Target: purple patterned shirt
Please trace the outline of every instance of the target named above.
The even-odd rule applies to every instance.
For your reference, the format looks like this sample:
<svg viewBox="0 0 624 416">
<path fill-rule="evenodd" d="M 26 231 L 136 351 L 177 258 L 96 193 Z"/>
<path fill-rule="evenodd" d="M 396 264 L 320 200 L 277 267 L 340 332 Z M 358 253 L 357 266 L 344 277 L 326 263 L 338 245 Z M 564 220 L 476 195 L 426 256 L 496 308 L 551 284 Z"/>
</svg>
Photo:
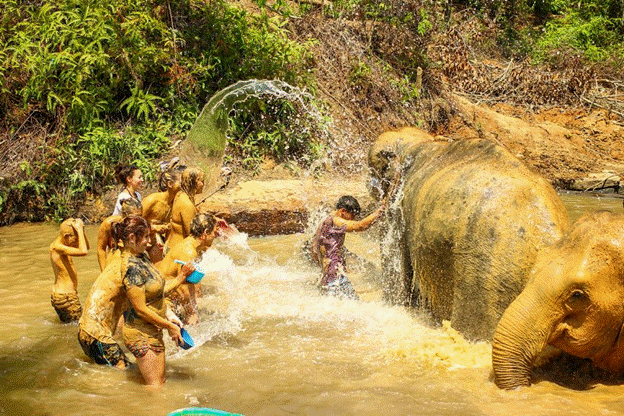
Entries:
<svg viewBox="0 0 624 416">
<path fill-rule="evenodd" d="M 313 241 L 312 246 L 313 255 L 322 268 L 323 272 L 323 277 L 321 281 L 321 285 L 326 285 L 337 279 L 340 275 L 344 274 L 345 259 L 344 250 L 344 244 L 346 232 L 346 226 L 338 226 L 334 225 L 332 215 L 321 223 Z"/>
</svg>

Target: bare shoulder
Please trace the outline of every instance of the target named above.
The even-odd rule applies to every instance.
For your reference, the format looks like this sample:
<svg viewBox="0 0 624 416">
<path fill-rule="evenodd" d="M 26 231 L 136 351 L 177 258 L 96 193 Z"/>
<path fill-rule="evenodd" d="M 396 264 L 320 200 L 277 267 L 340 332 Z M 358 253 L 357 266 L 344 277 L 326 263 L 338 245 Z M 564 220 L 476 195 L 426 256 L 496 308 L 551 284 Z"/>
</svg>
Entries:
<svg viewBox="0 0 624 416">
<path fill-rule="evenodd" d="M 144 211 L 151 208 L 154 205 L 162 200 L 162 196 L 160 192 L 154 192 L 144 197 L 141 202 Z"/>
<path fill-rule="evenodd" d="M 63 247 L 62 243 L 59 240 L 59 238 L 57 238 L 50 244 L 49 249 L 51 252 L 55 252 L 59 250 L 59 249 Z"/>
<path fill-rule="evenodd" d="M 50 246 L 50 256 L 52 261 L 55 263 L 61 261 L 59 260 L 65 257 L 68 257 L 67 253 L 68 247 L 62 243 L 62 242 L 57 239 Z"/>
<path fill-rule="evenodd" d="M 196 252 L 192 245 L 189 242 L 189 237 L 187 237 L 178 244 L 171 250 L 171 254 L 173 258 L 184 261 L 188 261 L 192 259 L 196 256 Z"/>
<path fill-rule="evenodd" d="M 193 202 L 191 200 L 188 195 L 184 192 L 178 192 L 174 201 L 174 206 L 184 207 L 185 206 L 189 205 L 189 204 L 194 206 Z"/>
<path fill-rule="evenodd" d="M 337 215 L 333 215 L 332 217 L 332 221 L 333 225 L 341 227 L 343 226 L 347 226 L 348 224 L 353 223 L 353 221 L 347 220 Z"/>
</svg>

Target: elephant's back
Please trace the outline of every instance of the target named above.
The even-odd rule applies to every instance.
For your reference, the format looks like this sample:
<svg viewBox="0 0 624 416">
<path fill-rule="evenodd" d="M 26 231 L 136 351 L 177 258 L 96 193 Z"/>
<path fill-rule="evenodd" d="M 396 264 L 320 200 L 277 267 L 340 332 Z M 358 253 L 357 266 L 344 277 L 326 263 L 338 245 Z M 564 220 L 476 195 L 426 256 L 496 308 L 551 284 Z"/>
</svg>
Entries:
<svg viewBox="0 0 624 416">
<path fill-rule="evenodd" d="M 547 181 L 531 171 L 502 147 L 487 140 L 465 140 L 419 153 L 416 157 L 406 179 L 404 212 L 408 233 L 410 254 L 415 274 L 419 279 L 421 294 L 439 320 L 448 319 L 471 338 L 489 339 L 503 311 L 522 290 L 539 249 L 552 244 L 561 237 L 568 223 L 566 210 L 553 188 Z"/>
</svg>

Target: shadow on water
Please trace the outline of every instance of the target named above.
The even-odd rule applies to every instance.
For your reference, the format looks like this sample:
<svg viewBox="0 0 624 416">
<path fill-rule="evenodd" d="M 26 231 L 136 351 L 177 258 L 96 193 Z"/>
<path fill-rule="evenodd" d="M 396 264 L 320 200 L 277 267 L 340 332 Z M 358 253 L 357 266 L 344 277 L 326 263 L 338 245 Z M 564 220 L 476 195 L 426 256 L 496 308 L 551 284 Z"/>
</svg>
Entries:
<svg viewBox="0 0 624 416">
<path fill-rule="evenodd" d="M 26 401 L 21 392 L 47 390 L 57 390 L 65 388 L 72 388 L 71 379 L 66 377 L 67 373 L 78 372 L 81 365 L 81 361 L 72 356 L 67 356 L 66 351 L 75 349 L 77 343 L 76 332 L 71 328 L 71 335 L 47 338 L 27 347 L 3 348 L 0 352 L 0 372 L 2 379 L 9 382 L 0 383 L 0 414 L 48 415 L 52 413 L 45 412 Z"/>
<path fill-rule="evenodd" d="M 598 368 L 588 359 L 584 359 L 566 354 L 561 355 L 548 361 L 548 362 L 534 370 L 533 382 L 547 381 L 568 389 L 580 391 L 591 390 L 600 384 L 614 386 L 624 384 L 624 375 L 615 374 Z"/>
</svg>

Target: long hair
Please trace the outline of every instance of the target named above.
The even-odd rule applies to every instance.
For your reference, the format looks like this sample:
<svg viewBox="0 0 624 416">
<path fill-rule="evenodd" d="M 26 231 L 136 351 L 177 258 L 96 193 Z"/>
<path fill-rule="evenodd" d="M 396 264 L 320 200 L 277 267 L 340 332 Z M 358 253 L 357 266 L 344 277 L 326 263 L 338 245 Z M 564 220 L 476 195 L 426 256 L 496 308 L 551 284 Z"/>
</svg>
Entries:
<svg viewBox="0 0 624 416">
<path fill-rule="evenodd" d="M 159 190 L 162 192 L 166 191 L 169 187 L 169 184 L 174 183 L 180 180 L 183 172 L 186 168 L 186 166 L 179 163 L 180 162 L 176 160 L 164 165 L 162 172 L 159 178 Z"/>
<path fill-rule="evenodd" d="M 194 196 L 196 191 L 197 185 L 199 181 L 204 179 L 204 172 L 197 168 L 188 168 L 182 172 L 182 176 L 181 183 L 181 187 L 182 191 L 186 193 L 194 203 Z"/>
<path fill-rule="evenodd" d="M 130 179 L 134 173 L 134 171 L 139 170 L 138 166 L 133 164 L 131 165 L 122 165 L 117 166 L 115 170 L 115 176 L 119 183 L 125 186 L 129 177 Z"/>
<path fill-rule="evenodd" d="M 134 234 L 135 238 L 141 238 L 147 234 L 150 228 L 148 222 L 143 218 L 136 215 L 131 215 L 118 222 L 113 223 L 111 227 L 111 234 L 113 238 L 115 250 L 118 246 L 118 242 L 122 241 L 126 247 L 130 235 Z"/>
</svg>

